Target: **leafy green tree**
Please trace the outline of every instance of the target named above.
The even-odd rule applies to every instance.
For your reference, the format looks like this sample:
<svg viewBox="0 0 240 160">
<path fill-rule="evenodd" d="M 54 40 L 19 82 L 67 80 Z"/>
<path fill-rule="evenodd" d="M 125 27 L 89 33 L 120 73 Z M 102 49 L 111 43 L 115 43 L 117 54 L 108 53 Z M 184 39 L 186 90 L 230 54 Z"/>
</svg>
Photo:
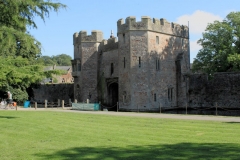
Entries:
<svg viewBox="0 0 240 160">
<path fill-rule="evenodd" d="M 238 71 L 240 70 L 240 33 L 239 27 L 240 25 L 240 12 L 231 12 L 222 22 L 218 21 L 208 25 L 204 33 L 202 38 L 197 42 L 202 46 L 202 48 L 197 55 L 193 63 L 193 71 L 195 72 L 200 71 L 208 74 L 211 76 L 215 72 Z"/>
<path fill-rule="evenodd" d="M 33 83 L 37 83 L 45 77 L 50 77 L 54 74 L 58 74 L 56 70 L 44 72 L 43 70 L 43 66 L 35 60 L 41 55 L 41 43 L 36 40 L 33 36 L 31 36 L 27 30 L 27 27 L 37 28 L 37 25 L 34 20 L 36 16 L 41 18 L 44 21 L 49 15 L 52 10 L 56 12 L 62 8 L 66 8 L 66 6 L 60 3 L 55 3 L 50 0 L 0 0 L 0 56 L 1 60 L 0 71 L 1 72 L 0 79 L 0 90 L 7 90 L 11 89 L 12 92 L 17 94 L 25 95 L 24 98 L 26 98 L 26 88 L 30 86 Z M 23 99 L 19 97 L 18 100 Z"/>
<path fill-rule="evenodd" d="M 45 65 L 46 66 L 52 66 L 56 63 L 52 60 L 52 57 L 48 56 L 42 56 L 38 58 L 37 57 L 37 61 Z"/>
<path fill-rule="evenodd" d="M 41 44 L 35 39 L 27 32 L 27 27 L 38 28 L 34 21 L 34 17 L 38 16 L 44 21 L 46 17 L 48 17 L 51 10 L 57 11 L 61 8 L 65 8 L 66 6 L 60 3 L 54 3 L 50 0 L 47 1 L 43 0 L 0 0 L 0 47 L 0 54 L 4 56 L 14 55 L 19 56 L 26 58 L 35 58 L 40 55 L 40 50 Z"/>
<path fill-rule="evenodd" d="M 64 54 L 59 54 L 61 55 L 57 55 L 52 57 L 54 62 L 56 62 L 57 65 L 62 66 L 70 66 L 71 64 L 71 58 L 72 60 L 71 56 Z"/>
<path fill-rule="evenodd" d="M 49 57 L 51 56 L 42 56 L 37 59 L 39 63 L 40 62 L 42 63 L 46 66 L 50 66 L 54 65 L 61 66 L 70 66 L 71 64 L 71 58 L 72 60 L 71 56 L 70 56 L 66 54 L 62 54 L 58 55 Z"/>
<path fill-rule="evenodd" d="M 35 83 L 39 83 L 46 77 L 51 77 L 55 74 L 59 74 L 62 72 L 58 70 L 43 71 L 44 66 L 39 64 L 34 60 L 29 61 L 31 60 L 18 56 L 20 57 L 13 57 L 3 58 L 5 59 L 0 66 L 1 75 L 0 76 L 0 88 L 5 91 L 10 90 L 13 94 L 15 99 L 19 101 L 23 99 L 17 99 L 17 97 L 22 97 L 27 98 L 27 97 L 23 95 L 28 95 L 25 93 L 27 88 L 32 84 Z M 22 95 L 14 94 L 16 93 L 20 93 L 20 91 Z"/>
<path fill-rule="evenodd" d="M 5 56 L 3 57 L 12 56 L 21 56 L 25 58 L 32 59 L 36 58 L 36 57 L 40 56 L 41 50 L 41 43 L 39 42 L 35 39 L 28 33 L 23 32 L 16 30 L 13 28 L 9 28 L 6 26 L 0 26 L 0 56 Z"/>
</svg>

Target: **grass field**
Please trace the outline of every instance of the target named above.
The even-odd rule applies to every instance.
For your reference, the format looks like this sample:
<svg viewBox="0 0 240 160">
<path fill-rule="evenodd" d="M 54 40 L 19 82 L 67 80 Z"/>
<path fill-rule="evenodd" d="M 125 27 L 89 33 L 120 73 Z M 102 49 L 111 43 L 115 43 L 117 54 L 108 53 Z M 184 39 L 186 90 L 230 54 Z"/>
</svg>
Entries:
<svg viewBox="0 0 240 160">
<path fill-rule="evenodd" d="M 73 113 L 38 111 L 40 112 L 28 111 L 0 111 L 0 160 L 11 159 L 100 159 L 112 160 L 119 159 L 129 159 L 133 160 L 142 159 L 146 160 L 159 159 L 164 159 L 168 160 L 173 159 L 193 160 L 198 159 L 225 159 L 240 160 L 240 123 L 234 123 L 203 121 L 181 120 L 127 117 Z"/>
</svg>

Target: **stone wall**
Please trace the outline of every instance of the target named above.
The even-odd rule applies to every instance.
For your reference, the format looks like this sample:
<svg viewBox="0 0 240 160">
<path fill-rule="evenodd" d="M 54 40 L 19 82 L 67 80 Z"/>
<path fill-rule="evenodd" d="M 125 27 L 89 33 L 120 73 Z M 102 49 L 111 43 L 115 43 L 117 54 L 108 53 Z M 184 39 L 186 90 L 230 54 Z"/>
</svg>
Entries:
<svg viewBox="0 0 240 160">
<path fill-rule="evenodd" d="M 90 102 L 98 102 L 97 87 L 98 62 L 98 49 L 99 43 L 89 43 L 85 42 L 87 43 L 82 43 L 82 57 L 81 62 L 82 60 L 82 64 L 81 77 L 80 75 L 81 81 L 80 88 L 81 94 L 80 98 L 81 97 L 80 101 L 85 101 L 90 98 Z"/>
<path fill-rule="evenodd" d="M 216 73 L 215 75 L 214 73 L 214 78 L 209 80 L 207 76 L 208 75 L 200 74 L 194 74 L 190 76 L 189 81 L 189 106 L 192 107 L 202 107 L 206 108 L 211 107 L 215 107 L 216 102 L 219 107 L 226 108 L 236 108 L 240 106 L 240 73 Z"/>
<path fill-rule="evenodd" d="M 131 67 L 131 63 L 130 46 L 130 36 L 129 32 L 125 32 L 127 33 L 119 33 L 118 36 L 118 55 L 119 73 L 119 108 L 122 109 L 128 109 L 131 105 L 131 75 L 130 71 Z"/>
<path fill-rule="evenodd" d="M 131 85 L 131 103 L 131 108 L 127 108 L 133 110 L 137 110 L 137 108 L 141 109 L 145 108 L 149 108 L 150 94 L 149 89 L 149 81 L 148 50 L 148 35 L 146 31 L 131 31 L 130 34 L 130 54 L 131 62 L 130 60 L 131 66 L 130 72 L 131 76 L 130 75 L 131 81 L 130 80 Z"/>
<path fill-rule="evenodd" d="M 119 91 L 120 89 L 119 101 L 122 102 L 123 96 L 128 103 L 120 103 L 120 109 L 133 110 L 159 110 L 159 105 L 166 107 L 181 106 L 186 103 L 186 84 L 182 76 L 189 71 L 190 64 L 189 63 L 189 56 L 188 39 L 183 37 L 179 37 L 158 33 L 160 32 L 154 32 L 142 30 L 136 31 L 128 31 L 122 36 L 123 34 L 119 34 L 119 59 L 122 61 L 118 63 L 123 64 L 124 56 L 126 61 L 130 61 L 129 68 L 120 70 L 119 85 L 120 83 Z M 122 43 L 124 37 L 127 44 Z M 176 61 L 178 61 L 179 69 L 177 69 Z M 124 77 L 120 76 L 124 74 Z"/>
<path fill-rule="evenodd" d="M 46 100 L 48 100 L 48 102 L 56 102 L 59 100 L 57 99 L 63 100 L 66 102 L 68 102 L 70 98 L 73 102 L 74 96 L 74 87 L 73 85 L 75 84 L 43 84 L 45 85 L 40 85 L 37 87 L 33 88 L 33 96 L 35 97 L 31 97 L 32 102 L 33 101 L 36 101 L 40 103 L 42 103 Z"/>
<path fill-rule="evenodd" d="M 100 56 L 99 57 L 99 63 L 98 82 L 98 97 L 102 104 L 112 105 L 111 104 L 109 100 L 108 86 L 112 83 L 114 82 L 118 83 L 118 81 L 110 81 L 119 77 L 119 73 L 118 56 L 118 50 L 116 49 L 112 50 L 107 50 L 106 52 L 102 52 Z"/>
<path fill-rule="evenodd" d="M 83 102 L 89 99 L 91 103 L 92 102 L 98 102 L 97 84 L 98 72 L 98 65 L 99 47 L 102 42 L 103 38 L 103 33 L 100 31 L 94 30 L 90 33 L 92 34 L 88 36 L 86 31 L 80 31 L 79 33 L 75 33 L 73 36 L 74 52 L 74 59 L 72 62 L 73 68 L 75 68 L 73 74 L 75 86 L 74 88 L 75 90 L 75 96 L 74 96 L 78 101 Z"/>
</svg>

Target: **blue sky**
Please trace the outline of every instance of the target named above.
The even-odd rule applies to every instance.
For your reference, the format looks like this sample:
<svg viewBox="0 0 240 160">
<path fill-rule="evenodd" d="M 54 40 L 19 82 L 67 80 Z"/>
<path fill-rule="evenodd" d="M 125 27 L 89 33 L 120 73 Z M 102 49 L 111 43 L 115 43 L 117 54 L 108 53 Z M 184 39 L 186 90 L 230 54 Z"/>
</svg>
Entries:
<svg viewBox="0 0 240 160">
<path fill-rule="evenodd" d="M 60 0 L 53 2 L 58 2 L 68 5 L 67 9 L 62 9 L 59 13 L 51 12 L 50 17 L 46 19 L 45 23 L 40 19 L 36 17 L 35 20 L 38 26 L 38 29 L 29 29 L 30 33 L 38 40 L 42 43 L 42 55 L 52 56 L 64 53 L 73 57 L 73 46 L 72 35 L 76 32 L 83 30 L 87 30 L 90 35 L 92 30 L 99 30 L 103 31 L 105 40 L 109 38 L 112 29 L 114 34 L 116 37 L 117 27 L 117 21 L 122 18 L 125 18 L 129 16 L 135 16 L 138 22 L 141 20 L 141 16 L 149 16 L 152 18 L 164 18 L 171 22 L 187 25 L 189 20 L 190 28 L 190 49 L 191 63 L 201 47 L 196 44 L 197 40 L 201 38 L 202 33 L 206 27 L 207 24 L 212 22 L 215 20 L 223 20 L 230 11 L 240 11 L 240 0 L 172 0 L 101 0 Z"/>
</svg>

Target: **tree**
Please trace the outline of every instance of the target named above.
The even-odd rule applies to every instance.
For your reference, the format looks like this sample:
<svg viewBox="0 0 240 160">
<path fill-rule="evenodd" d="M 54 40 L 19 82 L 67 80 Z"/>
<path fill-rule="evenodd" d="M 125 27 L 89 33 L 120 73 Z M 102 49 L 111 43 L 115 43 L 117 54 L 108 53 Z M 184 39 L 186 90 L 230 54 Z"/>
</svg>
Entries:
<svg viewBox="0 0 240 160">
<path fill-rule="evenodd" d="M 71 64 L 71 58 L 72 60 L 71 56 L 70 56 L 66 54 L 59 54 L 61 55 L 51 56 L 53 57 L 47 56 L 42 56 L 37 59 L 38 61 L 42 63 L 46 66 L 50 66 L 54 65 L 61 66 L 70 66 Z"/>
<path fill-rule="evenodd" d="M 2 63 L 0 66 L 0 90 L 11 90 L 14 96 L 15 92 L 22 95 L 26 95 L 26 88 L 30 86 L 33 83 L 37 83 L 45 77 L 50 77 L 54 74 L 58 74 L 58 70 L 45 72 L 43 70 L 43 66 L 35 60 L 41 55 L 41 43 L 36 40 L 33 36 L 31 36 L 27 30 L 27 27 L 37 28 L 37 25 L 34 20 L 36 16 L 40 17 L 44 21 L 49 15 L 50 11 L 58 12 L 62 8 L 66 8 L 66 5 L 59 3 L 55 3 L 50 0 L 0 0 L 0 56 Z M 22 97 L 26 98 L 25 96 Z"/>
<path fill-rule="evenodd" d="M 25 58 L 35 58 L 40 55 L 40 51 L 41 44 L 35 39 L 27 32 L 27 27 L 37 28 L 37 24 L 33 21 L 35 16 L 39 16 L 44 21 L 46 17 L 48 17 L 51 10 L 57 11 L 61 8 L 65 8 L 66 6 L 60 3 L 54 3 L 50 0 L 46 1 L 42 0 L 0 0 L 0 46 L 4 46 L 0 48 L 0 54 L 3 56 L 7 56 L 12 55 L 21 56 Z"/>
<path fill-rule="evenodd" d="M 46 77 L 50 77 L 55 74 L 59 74 L 62 72 L 57 70 L 44 71 L 43 68 L 45 66 L 37 64 L 35 60 L 29 61 L 29 59 L 23 58 L 19 56 L 15 58 L 11 57 L 5 58 L 5 59 L 0 66 L 1 73 L 0 78 L 0 88 L 6 91 L 9 90 L 14 94 L 14 98 L 20 101 L 27 98 L 26 95 L 26 90 L 31 84 L 40 82 Z M 17 94 L 14 93 L 21 93 L 21 95 Z"/>
<path fill-rule="evenodd" d="M 204 33 L 203 32 L 203 37 L 197 42 L 203 47 L 198 53 L 193 63 L 193 71 L 195 72 L 200 71 L 208 74 L 211 76 L 215 72 L 238 71 L 240 70 L 240 32 L 239 28 L 240 22 L 240 12 L 231 12 L 222 22 L 218 21 L 208 25 Z"/>
<path fill-rule="evenodd" d="M 61 55 L 54 56 L 52 57 L 54 62 L 56 62 L 57 65 L 62 66 L 70 66 L 71 64 L 71 58 L 72 60 L 71 56 L 64 54 L 59 54 Z"/>
<path fill-rule="evenodd" d="M 45 65 L 46 66 L 53 66 L 55 63 L 51 57 L 49 56 L 42 56 L 38 58 L 37 57 L 37 61 Z"/>
</svg>

